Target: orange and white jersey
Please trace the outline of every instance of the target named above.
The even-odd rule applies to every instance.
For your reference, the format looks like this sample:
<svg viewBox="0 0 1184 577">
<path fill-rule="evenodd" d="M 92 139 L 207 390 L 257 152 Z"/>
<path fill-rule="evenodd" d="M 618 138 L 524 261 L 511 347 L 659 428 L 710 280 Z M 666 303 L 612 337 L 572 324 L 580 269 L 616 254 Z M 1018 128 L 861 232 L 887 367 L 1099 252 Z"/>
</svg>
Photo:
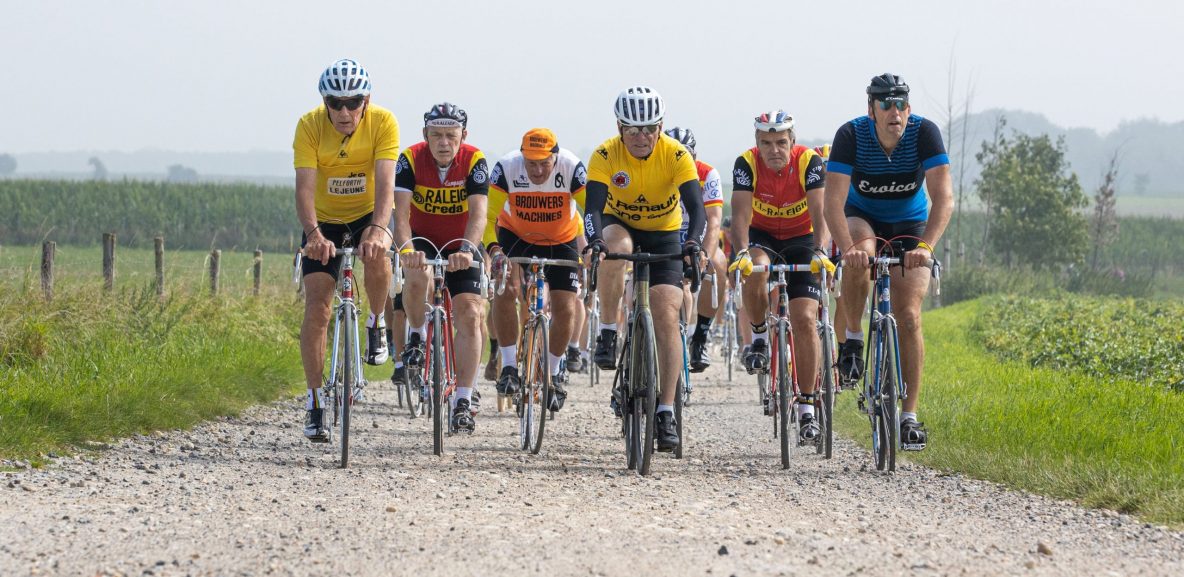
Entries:
<svg viewBox="0 0 1184 577">
<path fill-rule="evenodd" d="M 581 213 L 584 207 L 587 172 L 582 160 L 566 149 L 560 148 L 556 156 L 555 166 L 543 184 L 533 184 L 527 172 L 525 159 L 520 151 L 510 153 L 497 162 L 491 171 L 485 245 L 496 242 L 496 227 L 505 228 L 530 244 L 547 246 L 569 242 L 582 233 Z"/>
</svg>

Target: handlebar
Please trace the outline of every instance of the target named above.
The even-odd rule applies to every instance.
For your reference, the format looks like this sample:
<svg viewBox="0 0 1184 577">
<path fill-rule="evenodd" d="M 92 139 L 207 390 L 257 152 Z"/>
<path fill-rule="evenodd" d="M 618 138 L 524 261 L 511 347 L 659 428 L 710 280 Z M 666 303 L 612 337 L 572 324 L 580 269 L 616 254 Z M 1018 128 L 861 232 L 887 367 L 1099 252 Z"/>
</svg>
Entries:
<svg viewBox="0 0 1184 577">
<path fill-rule="evenodd" d="M 680 252 L 663 254 L 657 253 L 610 253 L 603 253 L 606 260 L 620 260 L 638 263 L 653 263 L 671 260 L 677 260 L 681 261 L 684 255 Z M 598 270 L 600 260 L 598 251 L 594 249 L 591 253 L 591 275 L 590 290 L 596 290 Z M 691 292 L 698 292 L 701 281 L 701 271 L 697 265 L 699 251 L 696 251 L 692 258 L 696 265 L 692 267 L 694 271 L 690 280 L 692 281 Z"/>
<path fill-rule="evenodd" d="M 940 273 L 942 265 L 938 259 L 934 258 L 929 258 L 921 265 L 931 269 L 931 275 L 934 280 L 934 291 L 935 295 L 940 295 Z M 878 265 L 893 266 L 902 266 L 902 259 L 898 257 L 868 257 L 868 263 L 870 267 L 874 267 Z M 841 261 L 836 263 L 835 282 L 836 288 L 835 293 L 837 298 L 841 297 L 841 288 L 843 267 Z"/>
</svg>

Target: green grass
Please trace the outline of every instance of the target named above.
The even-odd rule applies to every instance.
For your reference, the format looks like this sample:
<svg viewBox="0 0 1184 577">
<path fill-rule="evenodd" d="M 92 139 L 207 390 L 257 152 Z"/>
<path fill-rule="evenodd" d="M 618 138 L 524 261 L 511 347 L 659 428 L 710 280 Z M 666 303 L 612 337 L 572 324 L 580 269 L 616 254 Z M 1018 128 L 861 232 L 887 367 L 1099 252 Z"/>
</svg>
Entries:
<svg viewBox="0 0 1184 577">
<path fill-rule="evenodd" d="M 1030 367 L 1018 361 L 1000 361 L 973 338 L 972 324 L 984 311 L 984 302 L 975 300 L 925 313 L 927 354 L 925 384 L 919 413 L 930 433 L 930 445 L 923 453 L 909 453 L 907 458 L 940 469 L 955 471 L 1053 497 L 1071 499 L 1092 507 L 1111 508 L 1175 527 L 1184 526 L 1184 423 L 1184 395 L 1130 380 L 1106 381 L 1078 372 Z M 871 432 L 866 419 L 855 410 L 855 394 L 844 394 L 836 408 L 837 429 L 867 446 Z"/>
</svg>

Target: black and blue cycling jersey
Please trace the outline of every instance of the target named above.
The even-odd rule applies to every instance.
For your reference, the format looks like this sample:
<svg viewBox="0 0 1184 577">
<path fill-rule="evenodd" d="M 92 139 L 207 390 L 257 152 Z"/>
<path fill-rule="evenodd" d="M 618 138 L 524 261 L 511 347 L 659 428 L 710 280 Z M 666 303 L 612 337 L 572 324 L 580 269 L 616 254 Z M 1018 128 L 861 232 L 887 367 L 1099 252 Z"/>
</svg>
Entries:
<svg viewBox="0 0 1184 577">
<path fill-rule="evenodd" d="M 915 114 L 910 114 L 903 135 L 890 157 L 885 153 L 876 135 L 874 122 L 867 116 L 862 116 L 844 124 L 836 133 L 827 165 L 828 173 L 846 174 L 852 178 L 846 203 L 881 222 L 888 223 L 928 220 L 929 203 L 924 186 L 925 172 L 931 168 L 950 164 L 938 126 L 933 122 Z"/>
</svg>

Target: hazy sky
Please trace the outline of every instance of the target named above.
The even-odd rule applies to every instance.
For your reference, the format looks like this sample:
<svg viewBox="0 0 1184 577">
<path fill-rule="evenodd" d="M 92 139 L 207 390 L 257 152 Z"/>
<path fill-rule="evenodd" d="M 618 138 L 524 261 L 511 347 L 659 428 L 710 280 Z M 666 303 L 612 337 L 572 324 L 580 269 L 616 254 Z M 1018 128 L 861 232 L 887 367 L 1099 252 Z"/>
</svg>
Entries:
<svg viewBox="0 0 1184 577">
<path fill-rule="evenodd" d="M 585 152 L 614 133 L 612 100 L 624 86 L 648 83 L 668 100 L 667 126 L 691 126 L 698 136 L 700 156 L 722 165 L 752 143 L 751 118 L 766 109 L 782 107 L 796 115 L 801 139 L 830 138 L 840 123 L 865 112 L 864 88 L 871 76 L 888 70 L 904 76 L 912 87 L 914 112 L 937 119 L 943 114 L 951 55 L 956 59 L 958 100 L 972 82 L 975 110 L 1003 106 L 1043 113 L 1058 125 L 1111 130 L 1124 120 L 1150 116 L 1173 122 L 1184 119 L 1184 36 L 1178 30 L 1184 10 L 1177 0 L 1079 1 L 741 1 L 481 1 L 455 0 L 385 1 L 52 1 L 0 0 L 1 109 L 0 152 L 167 149 L 194 151 L 289 150 L 297 117 L 319 103 L 315 82 L 326 65 L 340 57 L 354 57 L 369 69 L 374 85 L 373 101 L 393 110 L 401 124 L 404 146 L 420 140 L 421 114 L 435 101 L 450 100 L 470 112 L 470 141 L 495 158 L 517 147 L 523 131 L 542 124 L 556 130 L 562 146 Z"/>
</svg>

